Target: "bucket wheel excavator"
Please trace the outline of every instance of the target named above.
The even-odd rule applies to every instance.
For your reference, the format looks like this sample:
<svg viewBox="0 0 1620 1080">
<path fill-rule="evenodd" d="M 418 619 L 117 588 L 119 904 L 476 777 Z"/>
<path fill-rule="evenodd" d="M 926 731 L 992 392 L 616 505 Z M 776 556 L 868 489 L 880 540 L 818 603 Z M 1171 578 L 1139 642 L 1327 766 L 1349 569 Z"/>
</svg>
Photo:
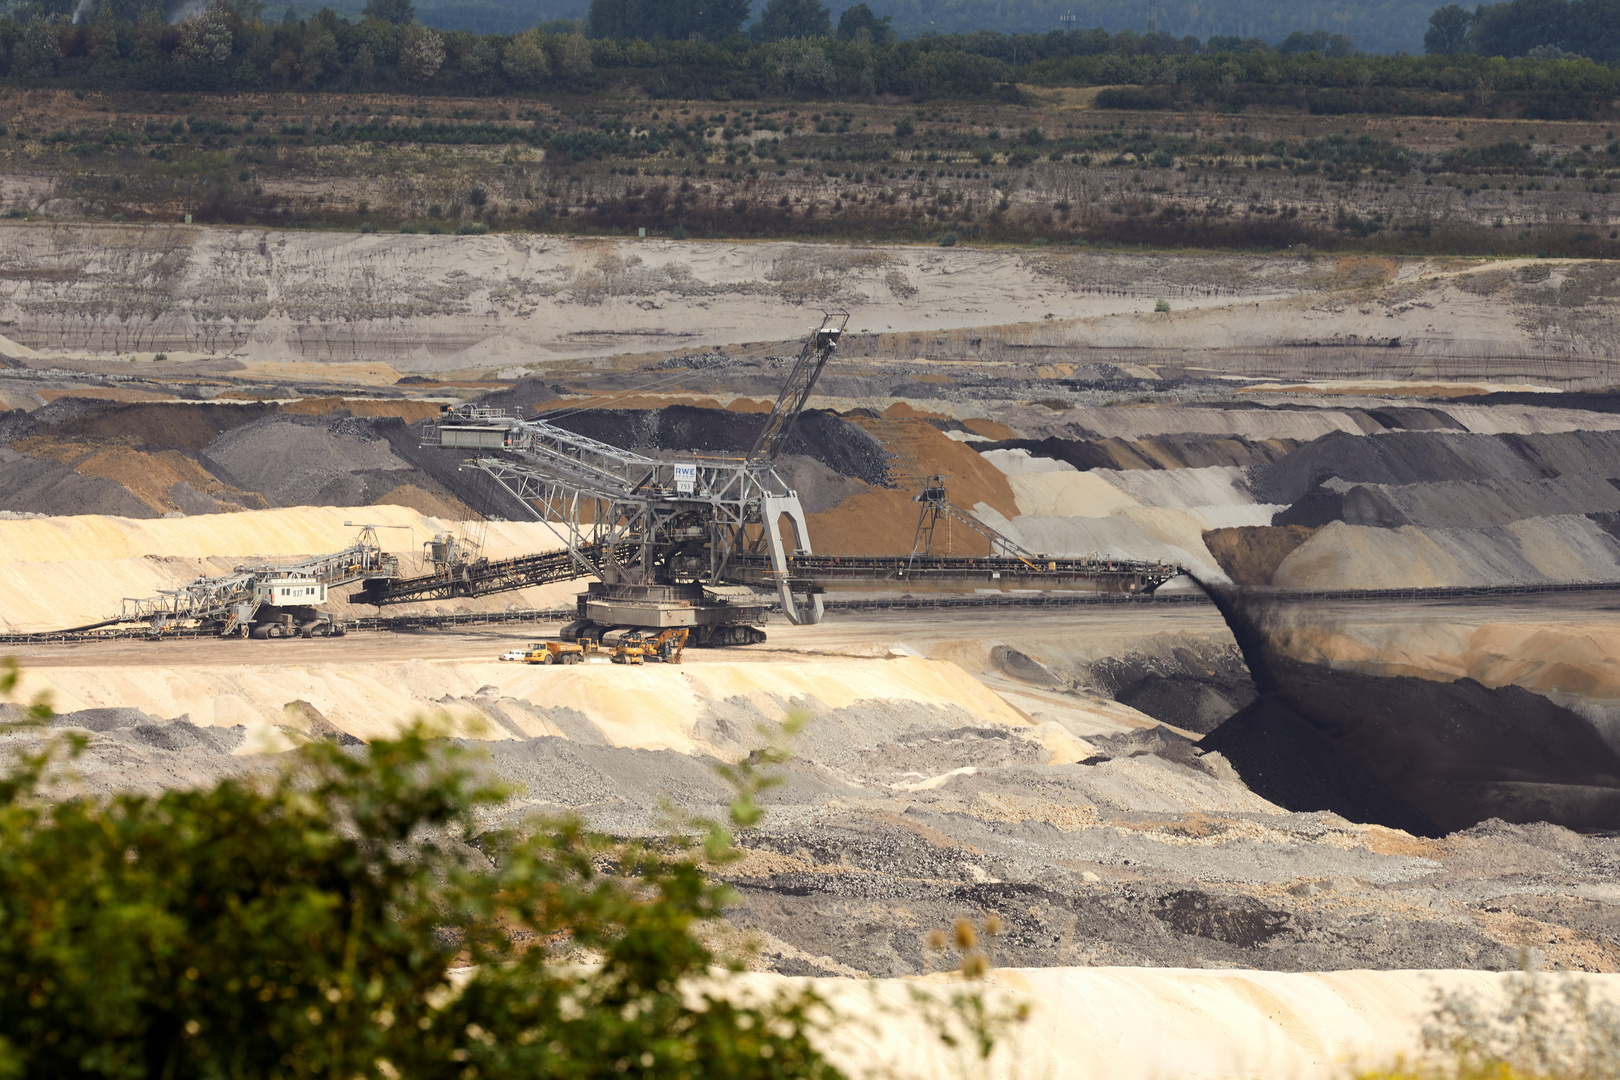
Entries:
<svg viewBox="0 0 1620 1080">
<path fill-rule="evenodd" d="M 695 645 L 751 644 L 764 641 L 769 592 L 774 591 L 787 618 L 795 624 L 819 623 L 826 589 L 956 591 L 1058 590 L 1145 596 L 1182 571 L 1179 566 L 1095 555 L 1060 559 L 1032 553 L 946 498 L 944 477 L 929 477 L 917 499 L 921 513 L 912 554 L 858 556 L 813 554 L 804 508 L 774 467 L 847 325 L 848 313 L 832 312 L 809 334 L 756 442 L 744 457 L 697 455 L 657 460 L 576 434 L 542 418 L 521 418 L 493 408 L 446 406 L 424 436 L 424 445 L 475 452 L 462 468 L 481 470 L 534 518 L 550 524 L 564 541 L 564 550 L 499 561 L 436 560 L 433 574 L 369 581 L 350 599 L 379 606 L 400 601 L 474 596 L 571 579 L 596 578 L 577 599 L 577 618 L 560 632 L 563 641 L 600 637 L 609 631 L 687 628 Z M 933 551 L 935 528 L 941 522 L 965 525 L 989 544 L 990 556 L 954 556 Z"/>
<path fill-rule="evenodd" d="M 774 468 L 847 324 L 849 314 L 826 313 L 820 326 L 808 336 L 753 447 L 744 458 L 694 455 L 675 460 L 655 459 L 584 437 L 541 419 L 522 419 L 488 407 L 446 407 L 424 440 L 425 445 L 483 452 L 465 464 L 488 475 L 536 519 L 550 523 L 563 537 L 567 550 L 552 557 L 551 580 L 565 576 L 597 577 L 578 599 L 578 619 L 563 631 L 562 638 L 597 637 L 613 629 L 689 628 L 696 645 L 746 644 L 764 641 L 765 598 L 743 580 L 743 566 L 768 564 L 783 613 L 794 623 L 819 623 L 823 611 L 821 593 L 803 582 L 797 594 L 789 558 L 810 551 L 810 539 L 802 502 Z M 399 591 L 382 581 L 356 598 L 384 602 Z"/>
</svg>

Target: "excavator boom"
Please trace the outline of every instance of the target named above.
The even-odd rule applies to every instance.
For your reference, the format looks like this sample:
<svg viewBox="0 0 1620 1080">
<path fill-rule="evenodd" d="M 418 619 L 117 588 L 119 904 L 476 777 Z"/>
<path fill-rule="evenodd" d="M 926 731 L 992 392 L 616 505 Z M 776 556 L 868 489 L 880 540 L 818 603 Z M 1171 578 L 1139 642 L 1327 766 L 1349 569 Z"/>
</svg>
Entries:
<svg viewBox="0 0 1620 1080">
<path fill-rule="evenodd" d="M 847 311 L 825 313 L 822 325 L 806 340 L 791 372 L 776 401 L 764 427 L 746 458 L 751 465 L 769 465 L 776 460 L 792 433 L 825 366 L 837 347 L 850 317 Z"/>
</svg>

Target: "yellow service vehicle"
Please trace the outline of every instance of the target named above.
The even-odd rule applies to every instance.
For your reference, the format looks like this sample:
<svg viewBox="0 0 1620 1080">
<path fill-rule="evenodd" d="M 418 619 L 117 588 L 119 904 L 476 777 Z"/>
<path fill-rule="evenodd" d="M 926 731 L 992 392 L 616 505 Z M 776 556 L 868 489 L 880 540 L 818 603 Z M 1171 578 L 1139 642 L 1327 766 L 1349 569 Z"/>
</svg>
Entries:
<svg viewBox="0 0 1620 1080">
<path fill-rule="evenodd" d="M 566 664 L 580 664 L 588 654 L 595 654 L 599 651 L 596 642 L 586 638 L 581 638 L 575 643 L 552 641 L 534 643 L 522 659 L 527 663 L 548 665 L 557 663 Z"/>
<path fill-rule="evenodd" d="M 688 628 L 669 628 L 655 635 L 644 631 L 632 631 L 626 634 L 613 649 L 612 658 L 615 663 L 640 664 L 648 661 L 680 664 L 689 633 Z"/>
</svg>

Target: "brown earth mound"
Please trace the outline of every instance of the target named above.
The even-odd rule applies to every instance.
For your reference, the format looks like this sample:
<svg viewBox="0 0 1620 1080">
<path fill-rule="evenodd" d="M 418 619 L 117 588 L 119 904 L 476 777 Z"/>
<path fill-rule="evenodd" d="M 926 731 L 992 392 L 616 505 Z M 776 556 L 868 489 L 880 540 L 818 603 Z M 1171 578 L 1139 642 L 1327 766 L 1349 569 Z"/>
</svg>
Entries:
<svg viewBox="0 0 1620 1080">
<path fill-rule="evenodd" d="M 147 403 L 117 404 L 64 397 L 33 414 L 34 423 L 61 441 L 111 442 L 143 450 L 202 450 L 225 432 L 258 419 L 278 409 L 274 404 L 249 403 L 225 405 L 208 403 L 188 404 Z"/>
<path fill-rule="evenodd" d="M 1204 542 L 1224 572 L 1234 581 L 1242 585 L 1257 586 L 1269 585 L 1276 570 L 1287 557 L 1316 533 L 1317 529 L 1296 525 L 1278 526 L 1250 526 L 1209 530 L 1203 533 Z"/>
<path fill-rule="evenodd" d="M 301 399 L 281 406 L 283 412 L 314 416 L 325 416 L 342 409 L 357 417 L 376 417 L 387 416 L 398 417 L 407 423 L 415 423 L 437 415 L 439 406 L 437 402 L 396 399 L 318 397 Z"/>
</svg>

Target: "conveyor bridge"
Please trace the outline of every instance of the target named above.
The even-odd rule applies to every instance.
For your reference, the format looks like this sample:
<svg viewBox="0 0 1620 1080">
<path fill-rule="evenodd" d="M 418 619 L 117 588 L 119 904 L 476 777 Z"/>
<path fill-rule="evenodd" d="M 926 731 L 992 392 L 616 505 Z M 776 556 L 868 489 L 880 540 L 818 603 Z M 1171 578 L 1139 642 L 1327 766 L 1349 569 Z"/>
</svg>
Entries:
<svg viewBox="0 0 1620 1080">
<path fill-rule="evenodd" d="M 587 575 L 578 558 L 565 549 L 551 552 L 502 560 L 481 559 L 442 566 L 431 573 L 408 578 L 387 578 L 367 580 L 362 590 L 352 595 L 350 601 L 380 606 L 391 603 L 479 596 L 580 578 Z M 578 547 L 578 554 L 593 566 L 600 566 L 602 545 L 586 544 Z"/>
<path fill-rule="evenodd" d="M 1147 594 L 1181 572 L 1179 567 L 1163 563 L 1090 557 L 1076 558 L 966 557 L 921 555 L 865 556 L 794 554 L 787 557 L 785 578 L 795 590 L 816 591 L 905 587 L 951 591 L 996 589 L 1082 591 Z M 505 560 L 481 560 L 453 565 L 417 577 L 368 581 L 352 601 L 379 605 L 409 601 L 480 596 L 584 577 L 580 561 L 565 550 Z M 774 588 L 785 579 L 766 556 L 734 556 L 726 579 L 735 584 Z M 591 565 L 601 565 L 602 545 L 586 545 L 578 550 Z"/>
</svg>

